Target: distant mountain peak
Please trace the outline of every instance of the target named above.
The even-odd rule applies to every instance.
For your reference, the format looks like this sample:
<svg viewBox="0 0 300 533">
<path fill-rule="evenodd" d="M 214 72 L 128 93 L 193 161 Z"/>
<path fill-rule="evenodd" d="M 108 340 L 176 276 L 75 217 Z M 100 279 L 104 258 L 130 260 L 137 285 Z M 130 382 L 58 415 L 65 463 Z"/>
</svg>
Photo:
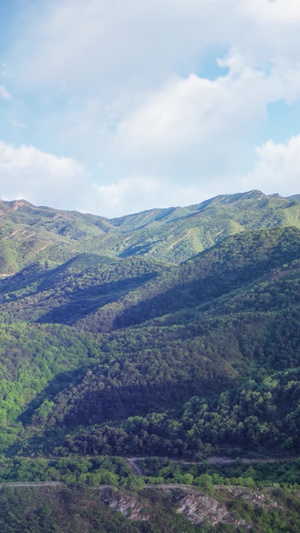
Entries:
<svg viewBox="0 0 300 533">
<path fill-rule="evenodd" d="M 28 207 L 34 209 L 34 206 L 26 200 L 24 199 L 19 199 L 21 200 L 16 200 L 12 202 L 12 209 L 15 210 L 16 210 L 23 207 Z"/>
</svg>

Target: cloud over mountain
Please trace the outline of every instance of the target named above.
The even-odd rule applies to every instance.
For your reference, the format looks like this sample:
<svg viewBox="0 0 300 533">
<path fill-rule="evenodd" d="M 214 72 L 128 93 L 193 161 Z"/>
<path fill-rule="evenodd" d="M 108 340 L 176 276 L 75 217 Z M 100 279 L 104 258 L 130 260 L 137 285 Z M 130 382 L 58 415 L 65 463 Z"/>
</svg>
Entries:
<svg viewBox="0 0 300 533">
<path fill-rule="evenodd" d="M 114 0 L 109 5 L 102 0 L 44 0 L 38 4 L 30 0 L 24 10 L 21 5 L 12 20 L 10 29 L 15 38 L 6 42 L 0 84 L 2 119 L 0 139 L 4 145 L 31 146 L 60 160 L 71 159 L 75 166 L 74 181 L 63 180 L 66 202 L 76 197 L 75 207 L 110 215 L 113 208 L 115 217 L 127 208 L 134 211 L 165 202 L 181 203 L 182 196 L 189 200 L 190 191 L 198 195 L 197 202 L 216 194 L 248 189 L 257 185 L 257 156 L 261 157 L 258 146 L 288 144 L 290 138 L 300 134 L 297 120 L 300 104 L 300 68 L 298 38 L 300 27 L 300 13 L 298 5 L 292 0 L 210 0 L 172 0 L 147 2 Z M 279 193 L 290 194 L 297 192 L 298 182 L 291 173 Z M 89 177 L 83 190 L 76 179 L 78 167 L 84 174 L 83 166 L 88 169 Z M 261 172 L 259 187 L 269 193 L 270 178 Z M 19 195 L 18 175 L 16 171 L 10 189 L 13 196 Z M 34 200 L 40 203 L 43 197 L 41 188 Z M 103 198 L 96 206 L 95 196 Z M 149 195 L 149 183 L 155 184 Z M 276 104 L 280 105 L 280 119 Z M 26 129 L 15 124 L 26 124 Z"/>
</svg>

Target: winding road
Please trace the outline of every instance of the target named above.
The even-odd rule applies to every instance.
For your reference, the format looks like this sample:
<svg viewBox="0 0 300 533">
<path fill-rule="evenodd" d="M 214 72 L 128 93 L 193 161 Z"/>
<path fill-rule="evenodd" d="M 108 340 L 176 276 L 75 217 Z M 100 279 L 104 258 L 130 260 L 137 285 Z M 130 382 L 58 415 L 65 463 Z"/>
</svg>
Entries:
<svg viewBox="0 0 300 533">
<path fill-rule="evenodd" d="M 123 457 L 124 462 L 128 465 L 136 476 L 145 476 L 142 467 L 138 463 L 149 458 L 164 460 L 165 459 L 171 462 L 177 463 L 181 462 L 188 465 L 189 464 L 193 465 L 206 463 L 215 464 L 232 464 L 236 462 L 236 459 L 232 459 L 227 457 L 217 456 L 212 456 L 203 461 L 187 461 L 168 457 L 156 456 L 142 456 L 138 457 Z M 56 481 L 32 482 L 21 481 L 15 482 L 8 482 L 0 483 L 0 489 L 8 487 L 61 487 L 66 485 L 62 482 Z M 284 461 L 294 461 L 299 458 L 296 456 L 289 457 L 269 458 L 258 458 L 254 459 L 246 458 L 240 458 L 239 461 L 244 464 L 267 463 L 274 463 Z M 155 484 L 152 488 L 172 488 L 173 484 Z M 146 485 L 148 488 L 152 487 L 151 483 Z M 99 485 L 99 487 L 104 487 L 107 485 Z M 174 487 L 180 487 L 177 483 Z M 181 485 L 183 487 L 187 487 L 188 485 Z M 31 458 L 29 459 L 33 460 L 35 459 Z"/>
<path fill-rule="evenodd" d="M 43 482 L 10 482 L 0 483 L 0 489 L 8 487 L 55 487 L 59 487 L 64 486 L 64 483 L 56 481 L 47 481 Z"/>
<path fill-rule="evenodd" d="M 194 465 L 206 463 L 213 464 L 232 464 L 236 463 L 237 459 L 230 458 L 222 456 L 212 456 L 203 461 L 190 461 L 175 459 L 169 457 L 155 456 L 143 456 L 139 457 L 127 457 L 123 459 L 131 468 L 134 474 L 138 476 L 143 476 L 144 474 L 142 468 L 138 463 L 145 460 L 150 458 L 163 460 L 166 459 L 171 462 L 187 464 Z M 247 458 L 239 458 L 239 462 L 243 464 L 268 463 L 274 463 L 284 461 L 284 460 L 291 461 L 297 460 L 298 459 L 297 455 L 292 457 L 268 458 L 257 458 L 253 459 Z"/>
</svg>

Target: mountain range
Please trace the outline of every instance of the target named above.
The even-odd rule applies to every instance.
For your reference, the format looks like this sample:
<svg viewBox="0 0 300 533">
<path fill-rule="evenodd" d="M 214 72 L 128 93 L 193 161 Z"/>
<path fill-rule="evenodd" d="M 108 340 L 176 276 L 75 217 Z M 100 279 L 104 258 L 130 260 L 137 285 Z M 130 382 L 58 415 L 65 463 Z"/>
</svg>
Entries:
<svg viewBox="0 0 300 533">
<path fill-rule="evenodd" d="M 292 226 L 299 227 L 299 195 L 286 198 L 276 195 L 267 196 L 257 190 L 246 193 L 230 195 L 222 195 L 199 204 L 183 208 L 156 209 L 111 220 L 102 217 L 74 212 L 61 211 L 45 207 L 36 207 L 24 200 L 10 201 L 0 201 L 1 261 L 0 268 L 2 274 L 12 274 L 36 261 L 46 260 L 52 268 L 81 253 L 93 253 L 108 258 L 125 258 L 139 255 L 148 259 L 157 259 L 177 264 L 218 243 L 226 237 L 245 231 L 282 226 Z"/>
<path fill-rule="evenodd" d="M 300 391 L 299 371 L 300 343 L 300 195 L 284 198 L 278 195 L 267 196 L 258 190 L 245 193 L 220 196 L 193 206 L 152 210 L 111 220 L 98 216 L 34 206 L 24 200 L 0 201 L 0 303 L 1 307 L 0 328 L 0 422 L 1 426 L 0 451 L 7 456 L 79 456 L 110 455 L 167 456 L 174 459 L 200 460 L 212 454 L 278 456 L 296 455 L 299 451 L 300 441 L 298 428 Z"/>
</svg>

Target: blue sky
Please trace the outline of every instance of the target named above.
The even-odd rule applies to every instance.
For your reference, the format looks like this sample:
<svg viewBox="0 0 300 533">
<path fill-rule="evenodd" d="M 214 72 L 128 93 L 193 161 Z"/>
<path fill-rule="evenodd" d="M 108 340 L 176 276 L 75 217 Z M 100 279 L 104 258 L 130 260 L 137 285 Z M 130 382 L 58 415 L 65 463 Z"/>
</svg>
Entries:
<svg viewBox="0 0 300 533">
<path fill-rule="evenodd" d="M 215 195 L 259 189 L 268 194 L 277 193 L 285 196 L 300 193 L 300 2 L 292 0 L 112 0 L 12 0 L 0 3 L 0 196 L 4 199 L 24 198 L 35 204 L 82 211 L 112 217 L 152 208 L 197 203 Z"/>
</svg>

